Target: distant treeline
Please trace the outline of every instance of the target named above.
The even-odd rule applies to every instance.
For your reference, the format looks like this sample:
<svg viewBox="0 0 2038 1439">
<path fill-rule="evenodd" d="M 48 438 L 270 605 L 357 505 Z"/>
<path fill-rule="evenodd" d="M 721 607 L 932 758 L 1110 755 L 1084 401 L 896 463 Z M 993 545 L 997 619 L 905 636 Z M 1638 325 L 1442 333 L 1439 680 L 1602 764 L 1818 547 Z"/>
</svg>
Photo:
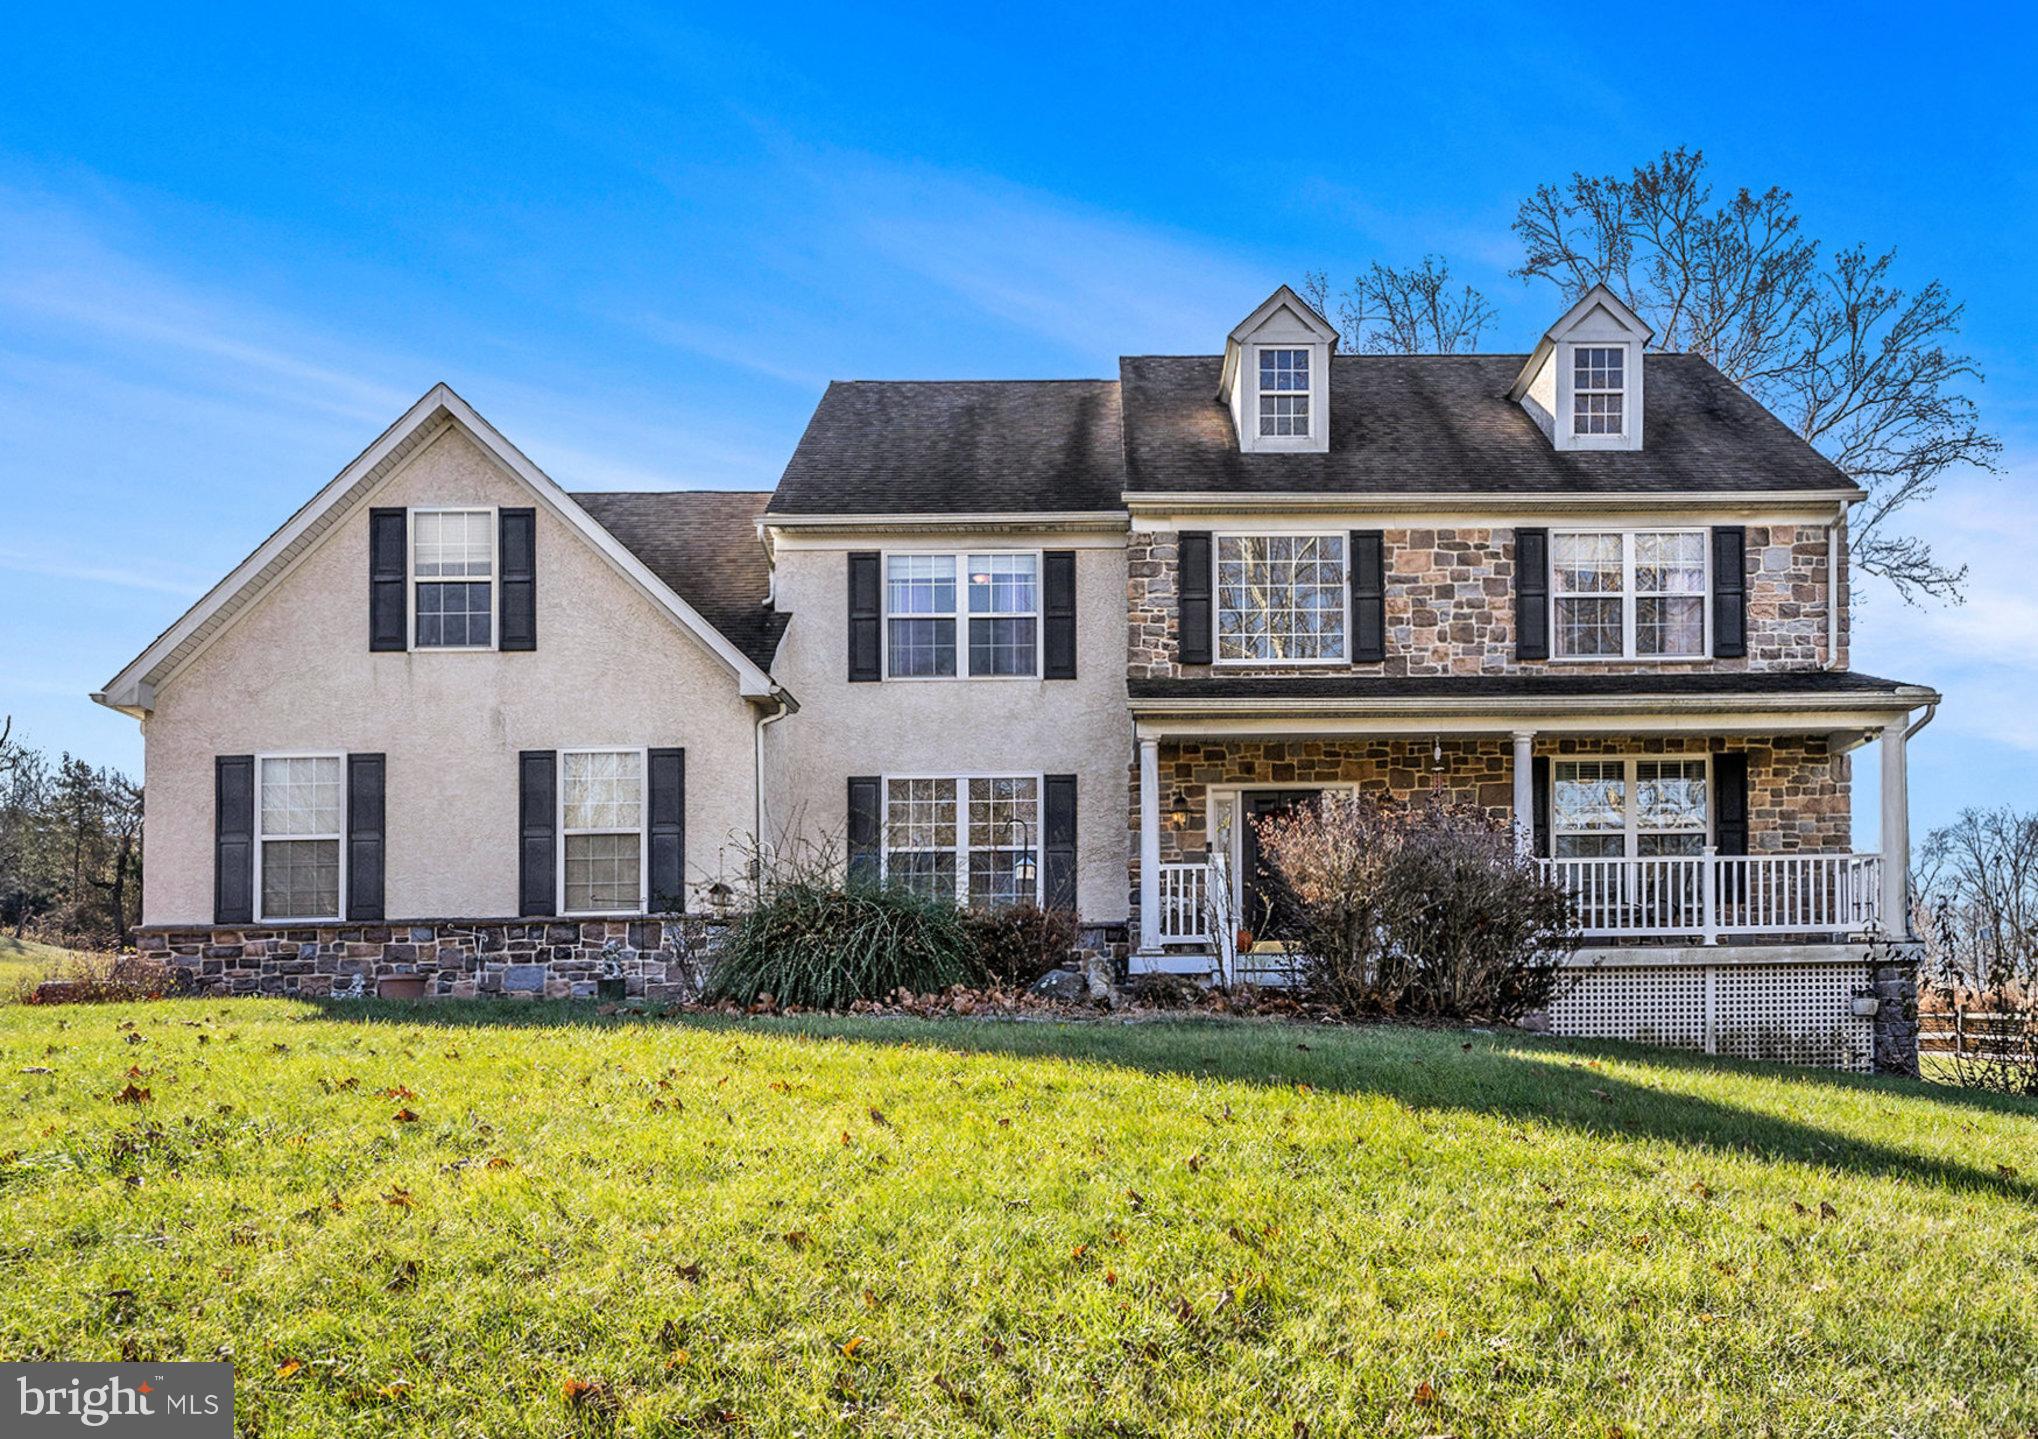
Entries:
<svg viewBox="0 0 2038 1439">
<path fill-rule="evenodd" d="M 105 947 L 126 943 L 132 926 L 138 922 L 141 890 L 142 788 L 117 769 L 93 766 L 66 753 L 54 757 L 12 739 L 11 725 L 0 721 L 0 921 L 16 938 L 28 935 L 83 947 Z"/>
</svg>

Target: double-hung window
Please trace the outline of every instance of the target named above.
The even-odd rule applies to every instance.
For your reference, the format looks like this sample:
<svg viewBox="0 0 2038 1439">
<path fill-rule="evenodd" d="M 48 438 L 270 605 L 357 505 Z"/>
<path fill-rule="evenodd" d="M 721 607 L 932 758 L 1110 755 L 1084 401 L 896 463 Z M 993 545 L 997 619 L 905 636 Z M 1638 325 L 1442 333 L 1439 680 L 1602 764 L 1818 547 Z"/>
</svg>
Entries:
<svg viewBox="0 0 2038 1439">
<path fill-rule="evenodd" d="M 341 912 L 344 808 L 343 793 L 343 757 L 337 754 L 261 756 L 257 760 L 258 880 L 262 921 L 338 920 Z"/>
<path fill-rule="evenodd" d="M 1578 345 L 1573 348 L 1573 433 L 1577 435 L 1618 436 L 1624 434 L 1625 386 L 1625 346 Z"/>
<path fill-rule="evenodd" d="M 414 648 L 487 649 L 494 645 L 495 513 L 486 509 L 431 509 L 412 511 L 412 576 L 415 594 Z"/>
<path fill-rule="evenodd" d="M 980 677 L 1030 677 L 1038 674 L 1039 586 L 1040 555 L 1036 552 L 963 554 L 902 552 L 889 555 L 886 562 L 886 672 L 891 678 Z"/>
<path fill-rule="evenodd" d="M 1554 653 L 1561 658 L 1696 658 L 1706 653 L 1707 537 L 1703 530 L 1558 532 L 1551 535 L 1551 594 L 1554 606 Z"/>
<path fill-rule="evenodd" d="M 1258 351 L 1259 373 L 1259 434 L 1263 437 L 1308 437 L 1310 433 L 1310 351 L 1306 348 L 1262 348 Z"/>
<path fill-rule="evenodd" d="M 1611 759 L 1558 762 L 1552 767 L 1553 851 L 1558 858 L 1642 858 L 1701 854 L 1709 831 L 1706 759 Z"/>
<path fill-rule="evenodd" d="M 1347 604 L 1345 537 L 1340 534 L 1219 535 L 1215 542 L 1218 663 L 1335 662 L 1346 656 Z"/>
<path fill-rule="evenodd" d="M 645 754 L 639 749 L 579 749 L 562 751 L 559 760 L 561 911 L 567 915 L 637 913 L 645 909 Z"/>
<path fill-rule="evenodd" d="M 890 777 L 885 780 L 884 869 L 887 881 L 928 895 L 988 909 L 1039 900 L 1040 778 L 1027 776 Z"/>
</svg>

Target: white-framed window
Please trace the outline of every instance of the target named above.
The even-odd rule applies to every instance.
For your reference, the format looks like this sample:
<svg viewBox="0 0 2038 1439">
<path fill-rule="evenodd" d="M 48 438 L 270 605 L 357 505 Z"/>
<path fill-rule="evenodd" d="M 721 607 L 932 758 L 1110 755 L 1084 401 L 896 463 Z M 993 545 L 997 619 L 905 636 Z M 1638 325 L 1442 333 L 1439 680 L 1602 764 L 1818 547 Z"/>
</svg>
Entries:
<svg viewBox="0 0 2038 1439">
<path fill-rule="evenodd" d="M 1034 677 L 1039 673 L 1040 552 L 928 553 L 905 551 L 886 554 L 885 672 L 889 678 Z"/>
<path fill-rule="evenodd" d="M 1258 350 L 1259 380 L 1259 434 L 1263 437 L 1306 437 L 1310 435 L 1310 349 L 1263 347 Z"/>
<path fill-rule="evenodd" d="M 563 749 L 558 756 L 558 806 L 560 910 L 562 915 L 634 914 L 645 910 L 644 878 L 647 868 L 646 753 L 638 748 Z"/>
<path fill-rule="evenodd" d="M 1220 534 L 1214 539 L 1217 663 L 1340 663 L 1347 653 L 1348 603 L 1346 537 L 1341 533 L 1296 534 Z"/>
<path fill-rule="evenodd" d="M 1573 372 L 1573 434 L 1618 436 L 1625 433 L 1625 345 L 1575 345 L 1572 350 Z"/>
<path fill-rule="evenodd" d="M 1710 832 L 1709 761 L 1702 757 L 1654 759 L 1616 758 L 1555 762 L 1552 767 L 1552 841 L 1556 858 L 1639 858 L 1701 854 Z"/>
<path fill-rule="evenodd" d="M 1041 776 L 1032 775 L 887 776 L 884 781 L 883 865 L 885 880 L 933 896 L 954 898 L 958 903 L 993 908 L 1040 899 Z"/>
<path fill-rule="evenodd" d="M 494 603 L 497 520 L 493 508 L 466 509 L 414 509 L 410 512 L 413 607 L 413 648 L 488 650 L 495 646 Z"/>
<path fill-rule="evenodd" d="M 255 882 L 261 922 L 341 920 L 344 877 L 344 755 L 335 753 L 257 755 L 256 764 L 257 837 Z"/>
<path fill-rule="evenodd" d="M 1560 658 L 1699 658 L 1708 653 L 1708 538 L 1705 530 L 1553 531 L 1550 541 L 1553 655 Z"/>
</svg>

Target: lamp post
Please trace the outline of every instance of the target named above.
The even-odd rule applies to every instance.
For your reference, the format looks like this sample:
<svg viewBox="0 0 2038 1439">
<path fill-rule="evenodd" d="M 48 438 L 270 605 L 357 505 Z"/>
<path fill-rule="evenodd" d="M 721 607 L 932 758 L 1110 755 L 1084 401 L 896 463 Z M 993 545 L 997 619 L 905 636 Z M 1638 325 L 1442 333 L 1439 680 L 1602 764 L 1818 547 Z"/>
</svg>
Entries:
<svg viewBox="0 0 2038 1439">
<path fill-rule="evenodd" d="M 1008 821 L 1008 827 L 1019 830 L 1021 845 L 1013 869 L 1015 883 L 1024 886 L 1028 896 L 1036 900 L 1038 896 L 1036 883 L 1038 874 L 1037 863 L 1030 836 L 1030 830 L 1025 821 L 1015 817 Z"/>
</svg>

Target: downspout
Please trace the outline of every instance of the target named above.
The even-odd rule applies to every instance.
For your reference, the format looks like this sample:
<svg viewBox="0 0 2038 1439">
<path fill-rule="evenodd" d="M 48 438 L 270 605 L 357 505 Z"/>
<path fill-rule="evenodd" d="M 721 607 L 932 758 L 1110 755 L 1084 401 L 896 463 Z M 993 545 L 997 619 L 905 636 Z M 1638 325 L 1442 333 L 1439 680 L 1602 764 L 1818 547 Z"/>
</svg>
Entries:
<svg viewBox="0 0 2038 1439">
<path fill-rule="evenodd" d="M 1905 730 L 1903 738 L 1906 743 L 1930 723 L 1936 714 L 1939 703 L 1935 702 L 1927 706 L 1925 713 L 1920 719 Z"/>
<path fill-rule="evenodd" d="M 1845 518 L 1846 508 L 1842 506 L 1828 527 L 1828 587 L 1826 608 L 1827 650 L 1826 670 L 1839 669 L 1839 611 L 1841 590 L 1839 533 Z"/>
<path fill-rule="evenodd" d="M 772 696 L 777 705 L 776 711 L 768 715 L 760 714 L 754 725 L 754 841 L 760 861 L 764 851 L 766 828 L 764 734 L 766 727 L 781 720 L 797 710 L 797 705 L 784 690 L 775 689 Z"/>
</svg>

